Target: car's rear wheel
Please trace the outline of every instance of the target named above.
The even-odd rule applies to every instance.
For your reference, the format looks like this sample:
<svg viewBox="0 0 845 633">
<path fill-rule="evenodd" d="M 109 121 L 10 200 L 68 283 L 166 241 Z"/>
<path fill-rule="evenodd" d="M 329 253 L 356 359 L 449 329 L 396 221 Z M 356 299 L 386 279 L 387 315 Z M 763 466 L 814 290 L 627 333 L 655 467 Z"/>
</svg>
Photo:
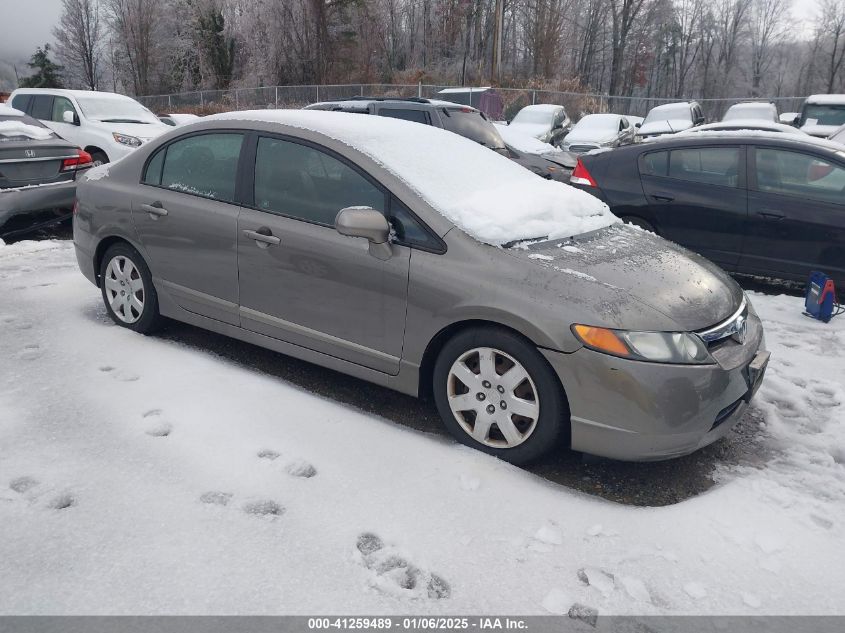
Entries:
<svg viewBox="0 0 845 633">
<path fill-rule="evenodd" d="M 569 433 L 569 413 L 565 396 L 556 376 L 546 360 L 531 343 L 511 331 L 491 327 L 462 331 L 445 344 L 434 366 L 433 381 L 435 402 L 446 427 L 460 442 L 515 464 L 524 464 L 534 460 L 557 445 L 562 436 Z"/>
<path fill-rule="evenodd" d="M 641 228 L 647 231 L 657 234 L 656 228 L 648 221 L 638 217 L 634 216 L 624 216 L 620 218 L 624 223 L 633 225 Z"/>
<path fill-rule="evenodd" d="M 101 290 L 105 306 L 111 318 L 119 325 L 144 334 L 154 331 L 160 324 L 162 319 L 159 313 L 157 296 L 149 269 L 138 251 L 127 243 L 117 243 L 108 248 L 101 262 L 100 274 Z"/>
</svg>

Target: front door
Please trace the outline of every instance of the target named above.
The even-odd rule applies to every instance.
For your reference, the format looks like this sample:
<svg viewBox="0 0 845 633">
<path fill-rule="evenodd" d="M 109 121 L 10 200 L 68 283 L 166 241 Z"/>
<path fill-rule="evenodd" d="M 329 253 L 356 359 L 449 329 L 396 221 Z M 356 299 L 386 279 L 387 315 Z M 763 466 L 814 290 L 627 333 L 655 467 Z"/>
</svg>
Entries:
<svg viewBox="0 0 845 633">
<path fill-rule="evenodd" d="M 758 146 L 754 149 L 750 162 L 749 223 L 741 265 L 742 271 L 786 277 L 799 281 L 806 280 L 811 270 L 820 269 L 839 281 L 845 280 L 845 163 L 836 162 L 826 155 L 780 148 Z"/>
<path fill-rule="evenodd" d="M 321 148 L 282 138 L 263 136 L 258 138 L 255 159 L 252 208 L 242 210 L 238 224 L 238 248 L 241 327 L 389 374 L 398 373 L 404 335 L 410 249 L 392 244 L 393 256 L 384 262 L 370 254 L 365 239 L 342 236 L 334 228 L 335 215 L 346 206 L 367 206 L 385 212 L 387 192 L 341 158 Z"/>
<path fill-rule="evenodd" d="M 744 147 L 711 146 L 672 149 L 646 153 L 640 157 L 640 170 L 643 189 L 657 229 L 663 237 L 676 242 L 702 255 L 729 270 L 734 270 L 739 260 L 747 218 L 747 195 L 745 184 Z"/>
<path fill-rule="evenodd" d="M 234 204 L 237 168 L 244 134 L 232 132 L 215 132 L 191 135 L 175 141 L 160 149 L 148 162 L 142 183 L 132 201 L 132 218 L 141 243 L 148 256 L 148 264 L 154 278 L 181 307 L 191 312 L 233 324 L 238 324 L 237 225 L 240 208 Z"/>
</svg>

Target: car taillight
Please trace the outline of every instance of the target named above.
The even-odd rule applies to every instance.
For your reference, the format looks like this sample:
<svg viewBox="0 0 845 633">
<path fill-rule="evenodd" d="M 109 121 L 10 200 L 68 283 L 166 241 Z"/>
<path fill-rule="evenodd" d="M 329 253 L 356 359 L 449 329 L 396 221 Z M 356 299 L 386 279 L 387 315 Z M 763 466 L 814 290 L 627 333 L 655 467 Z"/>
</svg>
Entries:
<svg viewBox="0 0 845 633">
<path fill-rule="evenodd" d="M 62 171 L 69 171 L 86 168 L 92 166 L 93 162 L 92 156 L 83 150 L 77 148 L 77 157 L 67 158 L 63 160 Z"/>
<path fill-rule="evenodd" d="M 570 182 L 574 184 L 578 184 L 593 187 L 597 187 L 597 183 L 584 165 L 580 158 L 579 158 L 570 178 Z"/>
</svg>

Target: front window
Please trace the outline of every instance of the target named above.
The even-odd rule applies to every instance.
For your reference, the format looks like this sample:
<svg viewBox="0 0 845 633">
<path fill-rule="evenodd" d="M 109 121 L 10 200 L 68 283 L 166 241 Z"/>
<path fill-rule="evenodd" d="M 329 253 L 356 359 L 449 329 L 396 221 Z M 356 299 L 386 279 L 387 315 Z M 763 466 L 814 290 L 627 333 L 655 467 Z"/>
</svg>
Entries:
<svg viewBox="0 0 845 633">
<path fill-rule="evenodd" d="M 676 179 L 722 186 L 737 187 L 738 183 L 740 152 L 739 148 L 723 147 L 712 147 L 671 150 L 669 160 L 669 177 Z"/>
<path fill-rule="evenodd" d="M 52 121 L 57 122 L 64 122 L 64 117 L 63 119 L 64 112 L 68 112 L 75 113 L 75 110 L 69 99 L 62 97 L 54 97 L 52 111 Z"/>
<path fill-rule="evenodd" d="M 80 108 L 87 118 L 105 122 L 126 123 L 139 123 L 144 124 L 159 123 L 158 118 L 150 111 L 132 99 L 123 97 L 86 97 L 77 98 Z"/>
<path fill-rule="evenodd" d="M 690 107 L 685 104 L 679 104 L 677 105 L 661 106 L 650 111 L 645 119 L 644 124 L 652 123 L 656 121 L 677 120 L 691 121 Z"/>
<path fill-rule="evenodd" d="M 613 133 L 620 129 L 620 119 L 616 115 L 597 114 L 593 115 L 587 115 L 578 122 L 573 129 L 573 132 L 582 132 Z"/>
<path fill-rule="evenodd" d="M 793 195 L 801 198 L 842 204 L 845 190 L 845 168 L 813 155 L 784 150 L 756 148 L 756 166 L 757 186 L 760 191 L 774 193 Z"/>
<path fill-rule="evenodd" d="M 557 112 L 563 112 L 559 110 L 547 108 L 536 108 L 528 106 L 520 110 L 514 118 L 512 123 L 525 124 L 541 124 L 551 127 L 553 121 Z"/>
<path fill-rule="evenodd" d="M 800 121 L 798 126 L 809 125 L 822 125 L 839 126 L 845 124 L 845 104 L 806 104 L 803 108 Z"/>
</svg>

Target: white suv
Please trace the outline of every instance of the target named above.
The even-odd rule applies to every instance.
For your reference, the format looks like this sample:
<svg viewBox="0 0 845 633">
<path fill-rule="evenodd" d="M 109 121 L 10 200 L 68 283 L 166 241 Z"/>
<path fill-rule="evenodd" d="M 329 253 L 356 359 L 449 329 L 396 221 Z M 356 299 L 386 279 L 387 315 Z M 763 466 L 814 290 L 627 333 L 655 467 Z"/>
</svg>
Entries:
<svg viewBox="0 0 845 633">
<path fill-rule="evenodd" d="M 64 139 L 79 146 L 90 154 L 96 164 L 117 160 L 148 141 L 171 129 L 140 103 L 126 96 L 107 92 L 55 89 L 33 89 L 15 89 L 8 100 L 11 106 L 26 113 L 42 122 Z"/>
</svg>

